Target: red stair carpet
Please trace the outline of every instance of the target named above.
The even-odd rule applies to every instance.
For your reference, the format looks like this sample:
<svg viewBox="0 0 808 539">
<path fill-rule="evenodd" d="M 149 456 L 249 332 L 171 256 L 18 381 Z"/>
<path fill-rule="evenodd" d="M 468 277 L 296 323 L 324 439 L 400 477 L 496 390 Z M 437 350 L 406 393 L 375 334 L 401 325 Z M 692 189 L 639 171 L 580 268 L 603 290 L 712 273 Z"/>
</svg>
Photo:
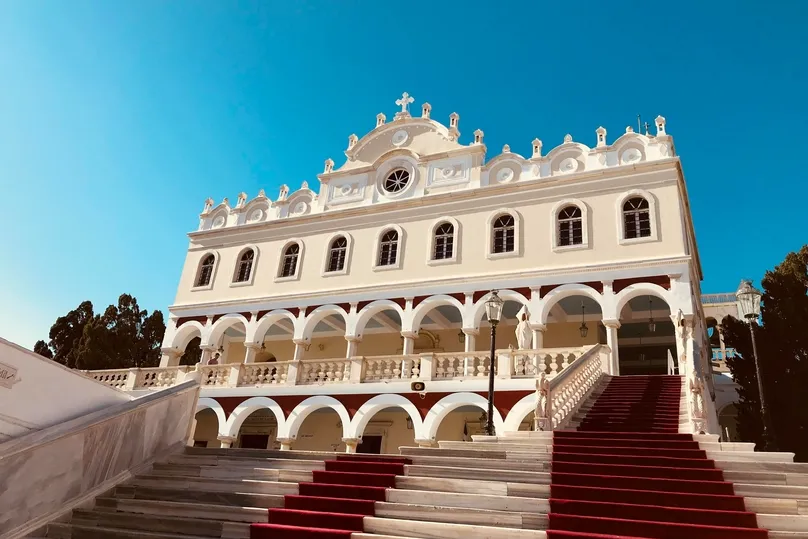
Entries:
<svg viewBox="0 0 808 539">
<path fill-rule="evenodd" d="M 682 380 L 680 376 L 624 376 L 612 378 L 576 431 L 555 431 L 553 441 L 550 511 L 548 539 L 682 539 L 767 539 L 767 530 L 758 529 L 755 514 L 745 510 L 743 498 L 734 494 L 733 484 L 723 480 L 723 474 L 706 455 L 691 435 L 678 433 L 680 399 Z"/>
<path fill-rule="evenodd" d="M 396 475 L 404 475 L 404 464 L 411 464 L 411 460 L 401 457 L 377 457 L 373 455 L 339 455 L 336 460 L 325 461 L 325 471 L 313 471 L 313 482 L 299 483 L 299 495 L 284 495 L 284 508 L 273 508 L 268 510 L 268 524 L 251 524 L 250 539 L 350 539 L 352 532 L 363 532 L 363 517 L 375 515 L 375 501 L 385 501 L 386 489 L 395 487 Z"/>
</svg>

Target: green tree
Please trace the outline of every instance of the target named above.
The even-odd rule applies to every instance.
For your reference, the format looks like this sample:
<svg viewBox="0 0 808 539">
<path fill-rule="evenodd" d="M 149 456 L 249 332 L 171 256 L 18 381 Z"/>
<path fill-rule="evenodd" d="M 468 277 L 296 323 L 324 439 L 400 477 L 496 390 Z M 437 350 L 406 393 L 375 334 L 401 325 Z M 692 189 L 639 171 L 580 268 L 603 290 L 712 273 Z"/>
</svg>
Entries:
<svg viewBox="0 0 808 539">
<path fill-rule="evenodd" d="M 35 343 L 33 350 L 34 352 L 47 358 L 52 359 L 53 357 L 53 353 L 45 341 L 40 340 Z"/>
<path fill-rule="evenodd" d="M 195 337 L 187 344 L 185 351 L 180 360 L 180 365 L 194 366 L 200 361 L 202 352 L 200 347 L 201 341 L 200 337 Z"/>
<path fill-rule="evenodd" d="M 135 297 L 124 293 L 118 299 L 117 304 L 108 306 L 102 314 L 94 314 L 92 304 L 88 301 L 81 303 L 78 308 L 59 318 L 51 328 L 49 344 L 38 340 L 34 351 L 48 358 L 48 352 L 53 359 L 69 367 L 90 370 L 158 366 L 160 357 L 160 347 L 165 330 L 163 314 L 160 310 L 150 313 L 140 308 Z"/>
<path fill-rule="evenodd" d="M 804 403 L 803 391 L 808 384 L 808 335 L 803 326 L 808 317 L 808 244 L 796 252 L 789 253 L 783 262 L 767 273 L 761 281 L 763 292 L 760 327 L 755 328 L 759 360 L 766 402 L 772 417 L 774 435 L 780 450 L 795 452 L 799 461 L 808 460 L 808 407 Z M 738 423 L 739 433 L 745 440 L 761 442 L 763 424 L 751 340 L 748 324 L 727 316 L 722 322 L 726 344 L 739 350 L 740 356 L 727 361 L 734 379 L 739 386 Z"/>
<path fill-rule="evenodd" d="M 76 368 L 76 356 L 83 333 L 84 327 L 94 316 L 92 302 L 84 301 L 77 308 L 58 318 L 51 328 L 49 334 L 49 347 L 53 354 L 53 359 L 58 362 L 71 368 Z"/>
</svg>

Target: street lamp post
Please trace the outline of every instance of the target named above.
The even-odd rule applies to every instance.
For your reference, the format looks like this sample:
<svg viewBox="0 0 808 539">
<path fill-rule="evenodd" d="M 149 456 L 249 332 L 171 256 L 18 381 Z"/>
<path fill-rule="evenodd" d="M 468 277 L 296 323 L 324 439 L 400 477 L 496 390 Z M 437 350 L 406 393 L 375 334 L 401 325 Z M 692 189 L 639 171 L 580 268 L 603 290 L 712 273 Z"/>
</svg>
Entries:
<svg viewBox="0 0 808 539">
<path fill-rule="evenodd" d="M 489 380 L 488 399 L 487 422 L 487 434 L 492 437 L 495 433 L 494 426 L 494 396 L 495 368 L 496 360 L 495 356 L 496 344 L 496 328 L 501 318 L 503 305 L 503 301 L 498 295 L 497 291 L 493 289 L 485 305 L 487 318 L 491 326 L 491 344 L 489 366 Z"/>
<path fill-rule="evenodd" d="M 736 293 L 736 297 L 740 305 L 741 313 L 749 325 L 752 343 L 761 410 L 763 418 L 763 450 L 776 451 L 770 414 L 765 401 L 764 389 L 756 343 L 755 327 L 760 314 L 762 293 L 753 287 L 751 281 L 742 280 Z"/>
</svg>

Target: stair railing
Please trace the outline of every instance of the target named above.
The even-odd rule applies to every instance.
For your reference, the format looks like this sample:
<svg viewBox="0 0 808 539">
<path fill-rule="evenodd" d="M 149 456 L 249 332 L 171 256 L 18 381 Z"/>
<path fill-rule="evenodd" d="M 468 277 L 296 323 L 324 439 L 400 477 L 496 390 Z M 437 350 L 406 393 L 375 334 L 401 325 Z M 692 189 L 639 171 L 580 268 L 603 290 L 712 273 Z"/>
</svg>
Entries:
<svg viewBox="0 0 808 539">
<path fill-rule="evenodd" d="M 565 427 L 587 399 L 606 371 L 611 352 L 608 346 L 600 345 L 594 347 L 554 378 L 548 380 L 543 373 L 537 381 L 537 402 L 535 414 L 535 429 L 547 431 L 560 429 Z"/>
</svg>

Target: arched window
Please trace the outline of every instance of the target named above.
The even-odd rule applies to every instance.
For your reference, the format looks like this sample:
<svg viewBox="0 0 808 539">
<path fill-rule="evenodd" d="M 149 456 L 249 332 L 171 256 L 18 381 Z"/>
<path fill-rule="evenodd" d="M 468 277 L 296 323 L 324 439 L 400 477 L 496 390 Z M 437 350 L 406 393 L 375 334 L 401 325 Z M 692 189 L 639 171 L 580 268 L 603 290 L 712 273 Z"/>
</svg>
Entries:
<svg viewBox="0 0 808 539">
<path fill-rule="evenodd" d="M 251 248 L 242 254 L 239 261 L 237 271 L 235 282 L 246 282 L 250 280 L 255 253 Z"/>
<path fill-rule="evenodd" d="M 388 266 L 395 265 L 397 261 L 399 236 L 397 230 L 389 230 L 382 236 L 379 248 L 379 255 L 378 266 Z"/>
<path fill-rule="evenodd" d="M 215 261 L 215 256 L 212 254 L 208 254 L 203 260 L 200 266 L 196 284 L 194 285 L 197 287 L 208 286 L 211 282 Z"/>
<path fill-rule="evenodd" d="M 559 211 L 558 216 L 558 246 L 582 245 L 583 241 L 583 230 L 582 211 L 576 206 L 567 206 Z"/>
<path fill-rule="evenodd" d="M 329 251 L 329 259 L 327 272 L 332 272 L 341 271 L 344 269 L 345 265 L 347 250 L 347 241 L 345 237 L 340 236 L 332 241 Z"/>
<path fill-rule="evenodd" d="M 438 260 L 451 259 L 454 254 L 454 227 L 451 223 L 445 222 L 439 225 L 435 230 L 434 245 L 433 259 Z"/>
<path fill-rule="evenodd" d="M 293 243 L 286 248 L 283 254 L 283 258 L 280 277 L 291 277 L 295 275 L 297 268 L 298 260 L 300 252 L 300 247 L 297 243 Z"/>
<path fill-rule="evenodd" d="M 515 222 L 513 216 L 506 214 L 499 217 L 494 221 L 493 228 L 493 238 L 492 253 L 498 253 L 513 252 L 515 249 Z"/>
<path fill-rule="evenodd" d="M 626 201 L 623 205 L 624 237 L 626 239 L 638 238 L 651 236 L 651 226 L 649 204 L 645 198 L 641 197 L 633 197 Z"/>
</svg>

